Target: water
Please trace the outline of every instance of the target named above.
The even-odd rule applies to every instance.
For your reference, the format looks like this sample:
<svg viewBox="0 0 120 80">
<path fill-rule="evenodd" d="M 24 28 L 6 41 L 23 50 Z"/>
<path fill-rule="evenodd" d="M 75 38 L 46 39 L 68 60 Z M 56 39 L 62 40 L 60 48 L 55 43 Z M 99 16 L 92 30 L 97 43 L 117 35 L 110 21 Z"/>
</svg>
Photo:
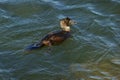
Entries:
<svg viewBox="0 0 120 80">
<path fill-rule="evenodd" d="M 120 0 L 64 0 L 0 0 L 0 80 L 120 80 Z M 59 20 L 67 16 L 68 16 L 79 23 L 70 28 L 72 28 L 72 37 L 60 45 L 58 46 L 53 46 L 51 52 L 48 52 L 48 48 L 46 47 L 40 50 L 36 50 L 29 53 L 24 52 L 24 48 L 29 45 L 40 40 L 43 36 L 49 32 L 60 29 L 59 26 Z"/>
</svg>

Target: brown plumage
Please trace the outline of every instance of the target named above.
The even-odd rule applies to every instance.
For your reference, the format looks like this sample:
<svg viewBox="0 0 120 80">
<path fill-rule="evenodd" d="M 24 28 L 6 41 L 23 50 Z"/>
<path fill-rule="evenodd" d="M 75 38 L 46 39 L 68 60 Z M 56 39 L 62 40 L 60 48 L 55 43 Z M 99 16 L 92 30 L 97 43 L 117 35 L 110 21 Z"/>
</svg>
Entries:
<svg viewBox="0 0 120 80">
<path fill-rule="evenodd" d="M 74 23 L 71 19 L 67 17 L 68 18 L 65 18 L 60 21 L 60 25 L 62 29 L 63 30 L 53 32 L 48 34 L 44 37 L 41 39 L 43 40 L 41 40 L 37 43 L 35 43 L 29 46 L 30 47 L 26 48 L 30 50 L 40 48 L 44 46 L 50 46 L 62 43 L 62 42 L 71 36 L 70 31 L 70 27 L 73 23 L 74 25 Z"/>
</svg>

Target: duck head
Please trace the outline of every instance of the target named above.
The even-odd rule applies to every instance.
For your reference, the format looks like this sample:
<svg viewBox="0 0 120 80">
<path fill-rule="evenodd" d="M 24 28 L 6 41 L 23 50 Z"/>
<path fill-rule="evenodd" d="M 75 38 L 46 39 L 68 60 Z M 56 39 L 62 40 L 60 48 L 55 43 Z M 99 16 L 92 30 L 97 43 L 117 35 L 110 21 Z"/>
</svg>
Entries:
<svg viewBox="0 0 120 80">
<path fill-rule="evenodd" d="M 60 21 L 60 25 L 63 31 L 68 31 L 69 33 L 70 29 L 70 25 L 71 26 L 76 23 L 68 17 L 65 18 Z"/>
</svg>

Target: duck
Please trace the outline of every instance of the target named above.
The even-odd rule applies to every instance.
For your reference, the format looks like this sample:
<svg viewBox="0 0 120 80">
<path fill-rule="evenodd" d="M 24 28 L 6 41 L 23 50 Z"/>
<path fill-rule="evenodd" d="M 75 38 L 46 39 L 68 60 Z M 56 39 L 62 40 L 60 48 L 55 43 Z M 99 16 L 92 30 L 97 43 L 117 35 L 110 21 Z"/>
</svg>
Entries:
<svg viewBox="0 0 120 80">
<path fill-rule="evenodd" d="M 75 24 L 75 20 L 74 22 L 71 18 L 67 17 L 60 20 L 60 28 L 62 28 L 58 31 L 54 31 L 49 33 L 42 38 L 39 42 L 35 43 L 32 44 L 28 46 L 26 50 L 30 50 L 39 49 L 45 46 L 50 46 L 48 47 L 59 44 L 63 42 L 67 39 L 70 38 L 71 34 L 71 29 L 70 29 L 73 24 Z"/>
</svg>

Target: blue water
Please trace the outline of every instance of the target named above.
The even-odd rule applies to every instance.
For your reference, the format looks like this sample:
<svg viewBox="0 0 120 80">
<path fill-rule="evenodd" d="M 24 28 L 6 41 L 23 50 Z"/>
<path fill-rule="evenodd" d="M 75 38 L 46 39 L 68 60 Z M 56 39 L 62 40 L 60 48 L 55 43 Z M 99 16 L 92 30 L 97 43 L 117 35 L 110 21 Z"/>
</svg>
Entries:
<svg viewBox="0 0 120 80">
<path fill-rule="evenodd" d="M 120 78 L 120 0 L 70 0 L 15 0 L 0 0 L 0 80 L 119 80 Z M 42 48 L 42 49 L 29 52 L 25 52 L 24 49 L 29 45 L 40 40 L 44 35 L 52 31 L 59 30 L 60 28 L 59 24 L 59 20 L 67 16 L 78 22 L 77 24 L 71 27 L 72 33 L 72 37 L 67 40 L 60 45 L 56 46 L 52 46 L 52 50 L 50 52 L 47 47 Z"/>
</svg>

